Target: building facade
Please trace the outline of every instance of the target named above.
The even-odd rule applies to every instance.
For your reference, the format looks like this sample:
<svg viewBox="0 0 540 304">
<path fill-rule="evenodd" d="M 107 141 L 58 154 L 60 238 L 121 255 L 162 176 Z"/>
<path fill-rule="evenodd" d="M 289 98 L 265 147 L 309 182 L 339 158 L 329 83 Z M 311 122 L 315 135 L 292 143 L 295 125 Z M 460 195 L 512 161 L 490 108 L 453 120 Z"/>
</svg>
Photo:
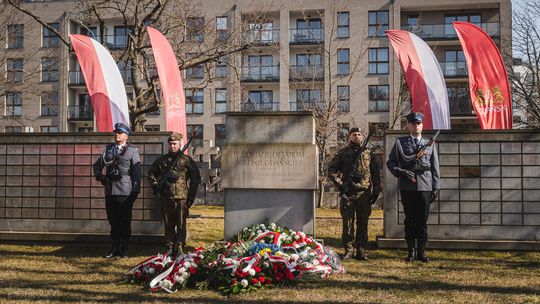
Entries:
<svg viewBox="0 0 540 304">
<path fill-rule="evenodd" d="M 510 67 L 511 31 L 511 0 L 450 1 L 446 0 L 422 1 L 418 0 L 372 1 L 337 0 L 333 1 L 242 1 L 226 0 L 220 1 L 198 0 L 195 5 L 196 15 L 188 16 L 185 36 L 187 43 L 198 44 L 213 43 L 236 31 L 245 33 L 239 37 L 249 42 L 249 47 L 205 64 L 184 70 L 183 75 L 186 98 L 188 131 L 194 138 L 193 145 L 198 146 L 207 138 L 219 145 L 225 141 L 225 116 L 227 111 L 301 111 L 327 107 L 331 102 L 341 114 L 335 123 L 340 126 L 335 139 L 343 138 L 351 124 L 366 128 L 400 128 L 399 98 L 402 85 L 400 66 L 384 33 L 388 29 L 405 29 L 414 32 L 432 47 L 446 79 L 453 128 L 480 128 L 469 99 L 466 62 L 451 21 L 466 21 L 479 25 L 492 37 L 501 50 L 506 64 Z M 0 130 L 7 132 L 89 132 L 94 130 L 92 106 L 75 55 L 51 32 L 27 16 L 14 12 L 3 27 L 4 37 L 0 55 L 5 73 L 0 101 L 4 105 L 0 125 Z M 77 10 L 76 1 L 30 1 L 23 5 L 66 37 L 73 33 L 92 36 L 99 40 L 112 52 L 121 52 L 126 46 L 130 32 L 116 16 L 109 16 L 99 28 L 96 22 L 74 18 L 72 12 Z M 145 129 L 149 131 L 165 130 L 164 109 L 146 115 Z M 129 97 L 133 90 L 133 79 L 128 62 L 118 62 Z M 188 59 L 197 54 L 187 52 L 178 56 Z"/>
</svg>

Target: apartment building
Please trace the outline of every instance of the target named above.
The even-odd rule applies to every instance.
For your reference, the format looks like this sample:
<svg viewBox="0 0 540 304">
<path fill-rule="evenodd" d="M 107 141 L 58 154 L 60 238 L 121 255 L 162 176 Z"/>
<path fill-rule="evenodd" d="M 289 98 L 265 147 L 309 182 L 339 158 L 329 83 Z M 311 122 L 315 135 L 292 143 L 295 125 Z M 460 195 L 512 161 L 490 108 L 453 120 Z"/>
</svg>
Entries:
<svg viewBox="0 0 540 304">
<path fill-rule="evenodd" d="M 195 5 L 197 14 L 186 18 L 190 29 L 200 27 L 200 31 L 186 30 L 187 42 L 194 44 L 214 43 L 236 30 L 244 33 L 241 38 L 249 41 L 249 47 L 204 65 L 192 67 L 183 71 L 186 100 L 188 131 L 194 138 L 193 145 L 202 145 L 203 139 L 210 139 L 220 146 L 225 140 L 225 116 L 227 111 L 300 111 L 326 107 L 331 100 L 341 114 L 336 122 L 340 127 L 335 139 L 343 138 L 351 125 L 379 129 L 387 128 L 398 114 L 395 108 L 400 96 L 401 70 L 383 30 L 404 29 L 413 31 L 430 45 L 439 61 L 446 80 L 453 128 L 479 128 L 469 97 L 466 62 L 451 21 L 466 21 L 479 25 L 488 33 L 503 52 L 505 62 L 510 66 L 511 58 L 505 56 L 511 48 L 511 0 L 436 1 L 404 0 L 387 1 L 377 0 L 296 1 L 280 0 L 270 1 L 198 0 Z M 6 94 L 0 100 L 4 104 L 0 127 L 4 132 L 89 132 L 94 130 L 92 106 L 75 55 L 66 48 L 54 34 L 26 16 L 19 14 L 5 25 L 5 44 L 0 52 L 4 61 Z M 105 19 L 104 33 L 100 32 L 97 22 L 80 21 L 69 13 L 77 10 L 76 1 L 29 1 L 25 6 L 65 36 L 76 33 L 98 38 L 112 52 L 121 52 L 126 46 L 130 29 L 122 24 L 119 18 L 111 16 Z M 146 115 L 146 131 L 165 130 L 164 113 L 162 109 Z M 128 63 L 118 62 L 129 96 L 133 91 L 133 80 Z M 179 54 L 189 60 L 195 53 Z M 392 127 L 401 128 L 399 119 Z"/>
</svg>

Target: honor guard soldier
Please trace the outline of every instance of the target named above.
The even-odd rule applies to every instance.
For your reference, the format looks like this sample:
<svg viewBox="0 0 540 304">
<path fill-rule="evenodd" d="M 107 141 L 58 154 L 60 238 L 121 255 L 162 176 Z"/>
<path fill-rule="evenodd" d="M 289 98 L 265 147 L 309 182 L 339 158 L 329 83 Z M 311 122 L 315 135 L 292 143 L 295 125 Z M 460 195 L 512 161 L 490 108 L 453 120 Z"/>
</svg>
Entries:
<svg viewBox="0 0 540 304">
<path fill-rule="evenodd" d="M 184 154 L 180 147 L 181 143 L 182 135 L 178 133 L 172 133 L 168 139 L 169 149 L 168 153 L 155 160 L 148 172 L 148 179 L 154 191 L 154 195 L 158 196 L 161 204 L 161 209 L 165 227 L 165 242 L 167 249 L 167 255 L 172 256 L 176 256 L 181 252 L 179 246 L 181 244 L 183 250 L 186 244 L 186 221 L 189 213 L 189 209 L 194 203 L 197 193 L 198 186 L 201 180 L 199 170 L 192 158 Z"/>
<path fill-rule="evenodd" d="M 345 251 L 343 258 L 348 259 L 352 258 L 354 250 L 353 241 L 356 240 L 356 254 L 355 258 L 359 260 L 368 260 L 365 251 L 368 241 L 368 220 L 371 213 L 371 205 L 375 203 L 380 193 L 380 176 L 376 158 L 373 152 L 366 147 L 369 137 L 364 142 L 364 137 L 358 128 L 351 128 L 348 137 L 349 142 L 347 146 L 337 152 L 336 156 L 332 159 L 328 170 L 330 179 L 340 191 L 340 211 L 343 221 L 342 240 Z M 356 237 L 355 234 L 355 217 L 356 219 Z"/>
<path fill-rule="evenodd" d="M 131 134 L 131 130 L 127 125 L 120 123 L 116 123 L 114 131 L 114 143 L 106 146 L 101 157 L 93 164 L 93 172 L 95 177 L 105 188 L 105 201 L 107 218 L 111 227 L 110 234 L 113 243 L 110 252 L 105 256 L 106 258 L 119 257 L 127 257 L 128 251 L 128 246 L 131 234 L 132 207 L 140 191 L 141 175 L 141 167 L 139 151 L 134 147 L 127 143 L 128 138 Z M 102 172 L 105 167 L 105 173 Z"/>
<path fill-rule="evenodd" d="M 433 143 L 435 138 L 429 140 L 422 137 L 423 122 L 424 114 L 417 112 L 413 112 L 405 116 L 408 122 L 407 127 L 410 134 L 404 137 L 397 138 L 391 151 L 387 163 L 387 167 L 393 175 L 399 178 L 399 186 L 405 217 L 405 238 L 407 243 L 408 253 L 405 261 L 419 260 L 423 262 L 429 262 L 425 249 L 428 237 L 427 226 L 430 204 L 436 199 L 439 189 L 439 162 L 436 147 Z"/>
</svg>

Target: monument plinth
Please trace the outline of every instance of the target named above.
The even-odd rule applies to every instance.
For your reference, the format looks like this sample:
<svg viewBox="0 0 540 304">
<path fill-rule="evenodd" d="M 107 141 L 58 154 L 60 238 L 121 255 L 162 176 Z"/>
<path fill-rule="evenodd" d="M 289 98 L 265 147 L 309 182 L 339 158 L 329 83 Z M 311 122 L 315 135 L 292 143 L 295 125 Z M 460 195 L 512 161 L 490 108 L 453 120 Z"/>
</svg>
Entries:
<svg viewBox="0 0 540 304">
<path fill-rule="evenodd" d="M 227 141 L 222 154 L 222 167 L 223 171 L 222 186 L 225 190 L 225 239 L 229 239 L 239 232 L 243 227 L 268 220 L 310 234 L 314 234 L 315 191 L 318 183 L 318 154 L 315 142 L 315 123 L 312 114 L 308 112 L 276 112 L 274 113 L 229 113 L 226 120 Z"/>
</svg>

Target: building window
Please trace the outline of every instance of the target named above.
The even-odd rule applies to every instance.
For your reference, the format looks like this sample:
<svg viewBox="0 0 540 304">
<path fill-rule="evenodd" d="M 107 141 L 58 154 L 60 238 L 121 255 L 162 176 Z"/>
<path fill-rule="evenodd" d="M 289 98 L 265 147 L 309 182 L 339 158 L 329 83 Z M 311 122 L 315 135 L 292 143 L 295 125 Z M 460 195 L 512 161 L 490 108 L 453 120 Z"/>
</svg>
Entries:
<svg viewBox="0 0 540 304">
<path fill-rule="evenodd" d="M 369 61 L 368 74 L 389 74 L 389 59 L 388 48 L 369 48 Z"/>
<path fill-rule="evenodd" d="M 347 123 L 339 123 L 338 126 L 337 138 L 338 142 L 347 142 L 348 140 L 349 124 Z"/>
<path fill-rule="evenodd" d="M 452 23 L 455 21 L 462 21 L 472 23 L 478 26 L 481 26 L 481 15 L 479 14 L 472 14 L 470 15 L 446 15 L 445 18 L 444 35 L 448 38 L 452 39 L 456 37 L 457 35 L 454 28 Z"/>
<path fill-rule="evenodd" d="M 469 88 L 467 84 L 461 83 L 457 83 L 453 86 L 447 87 L 447 92 L 449 104 L 450 111 L 450 115 L 464 116 L 468 116 L 472 115 L 473 111 L 472 103 L 471 102 L 469 92 Z"/>
<path fill-rule="evenodd" d="M 8 59 L 6 60 L 7 68 L 7 73 L 6 78 L 7 82 L 11 83 L 15 83 L 22 82 L 23 80 L 23 70 L 24 64 L 23 59 L 19 58 L 14 58 L 16 59 Z"/>
<path fill-rule="evenodd" d="M 216 70 L 215 74 L 216 78 L 224 78 L 228 77 L 229 73 L 228 56 L 222 56 L 218 58 L 216 62 Z"/>
<path fill-rule="evenodd" d="M 216 124 L 215 127 L 215 145 L 219 147 L 223 146 L 225 144 L 226 140 L 226 129 L 225 124 Z"/>
<path fill-rule="evenodd" d="M 131 67 L 130 61 L 127 62 L 123 60 L 119 60 L 117 63 L 119 70 L 125 84 L 133 84 Z"/>
<path fill-rule="evenodd" d="M 186 89 L 185 91 L 186 105 L 186 113 L 189 114 L 203 114 L 204 93 L 203 89 Z"/>
<path fill-rule="evenodd" d="M 59 38 L 55 33 L 48 29 L 44 27 L 43 28 L 43 47 L 54 47 L 59 46 L 60 42 Z M 54 28 L 58 33 L 60 30 L 60 23 L 48 23 L 47 25 L 52 28 Z"/>
<path fill-rule="evenodd" d="M 221 17 L 216 17 L 216 39 L 221 42 L 227 41 L 228 37 L 228 20 L 227 16 L 219 16 Z"/>
<path fill-rule="evenodd" d="M 337 86 L 338 107 L 339 110 L 343 112 L 350 112 L 350 88 L 347 84 L 347 86 Z"/>
<path fill-rule="evenodd" d="M 43 133 L 58 132 L 58 127 L 56 126 L 41 126 L 40 128 L 40 132 Z"/>
<path fill-rule="evenodd" d="M 95 26 L 91 26 L 89 27 L 81 27 L 79 31 L 81 35 L 82 35 L 96 39 L 97 39 L 97 27 Z"/>
<path fill-rule="evenodd" d="M 340 38 L 348 38 L 350 34 L 349 30 L 350 22 L 349 16 L 349 12 L 338 12 L 337 15 L 337 37 Z"/>
<path fill-rule="evenodd" d="M 369 95 L 369 112 L 388 112 L 389 89 L 389 85 L 372 85 L 368 87 Z"/>
<path fill-rule="evenodd" d="M 58 114 L 58 98 L 59 100 L 58 92 L 54 91 L 52 92 L 47 92 L 42 94 L 41 97 L 41 116 L 57 116 Z"/>
<path fill-rule="evenodd" d="M 200 43 L 204 42 L 204 18 L 202 17 L 190 17 L 192 18 L 187 18 L 187 29 L 186 27 L 187 34 L 187 39 L 189 42 L 193 42 Z"/>
<path fill-rule="evenodd" d="M 216 89 L 215 92 L 215 113 L 223 113 L 227 111 L 227 89 Z"/>
<path fill-rule="evenodd" d="M 5 133 L 22 133 L 22 127 L 20 126 L 6 126 L 5 129 Z"/>
<path fill-rule="evenodd" d="M 12 49 L 19 49 L 24 48 L 24 24 L 10 24 L 12 25 L 8 25 L 7 32 L 7 38 L 8 42 L 7 44 L 7 48 Z"/>
<path fill-rule="evenodd" d="M 248 28 L 246 40 L 247 43 L 260 44 L 270 43 L 274 43 L 278 41 L 279 36 L 276 29 L 274 30 L 272 21 L 261 21 L 255 22 L 251 22 L 248 24 Z"/>
<path fill-rule="evenodd" d="M 155 132 L 160 131 L 160 125 L 145 125 L 145 131 L 150 132 Z"/>
<path fill-rule="evenodd" d="M 262 90 L 260 91 L 249 91 L 248 99 L 246 101 L 242 106 L 242 111 L 279 111 L 279 103 L 273 104 L 273 91 L 269 90 Z"/>
<path fill-rule="evenodd" d="M 199 64 L 194 66 L 193 66 L 186 69 L 186 78 L 199 79 L 205 78 L 204 77 L 204 66 L 203 64 Z M 186 60 L 191 60 L 199 56 L 199 54 L 194 53 L 190 53 L 186 54 Z"/>
<path fill-rule="evenodd" d="M 54 57 L 44 57 L 46 58 L 42 58 L 42 82 L 54 82 L 58 81 L 58 58 Z"/>
<path fill-rule="evenodd" d="M 203 146 L 203 125 L 187 125 L 187 129 L 188 141 L 192 138 L 191 142 L 191 146 L 195 147 L 199 147 Z"/>
<path fill-rule="evenodd" d="M 17 117 L 22 116 L 22 102 L 21 93 L 19 92 L 6 92 L 6 116 L 12 116 Z"/>
<path fill-rule="evenodd" d="M 407 26 L 410 27 L 415 27 L 419 25 L 420 23 L 420 16 L 418 15 L 408 15 L 407 18 Z"/>
<path fill-rule="evenodd" d="M 93 132 L 93 127 L 79 127 L 77 130 L 78 132 L 85 133 Z"/>
<path fill-rule="evenodd" d="M 247 80 L 263 80 L 274 79 L 279 77 L 279 71 L 277 65 L 275 68 L 273 65 L 273 55 L 262 55 L 258 56 L 248 56 L 248 60 L 247 73 L 248 71 Z"/>
<path fill-rule="evenodd" d="M 115 26 L 114 29 L 114 42 L 113 49 L 117 49 L 126 48 L 128 43 L 128 37 L 132 30 L 130 27 L 122 26 Z"/>
<path fill-rule="evenodd" d="M 389 11 L 369 11 L 368 14 L 369 25 L 368 30 L 368 36 L 375 36 L 380 37 L 384 36 L 384 32 L 389 29 Z"/>
<path fill-rule="evenodd" d="M 338 49 L 337 52 L 337 74 L 340 75 L 348 75 L 350 71 L 350 53 L 349 49 Z"/>
</svg>

